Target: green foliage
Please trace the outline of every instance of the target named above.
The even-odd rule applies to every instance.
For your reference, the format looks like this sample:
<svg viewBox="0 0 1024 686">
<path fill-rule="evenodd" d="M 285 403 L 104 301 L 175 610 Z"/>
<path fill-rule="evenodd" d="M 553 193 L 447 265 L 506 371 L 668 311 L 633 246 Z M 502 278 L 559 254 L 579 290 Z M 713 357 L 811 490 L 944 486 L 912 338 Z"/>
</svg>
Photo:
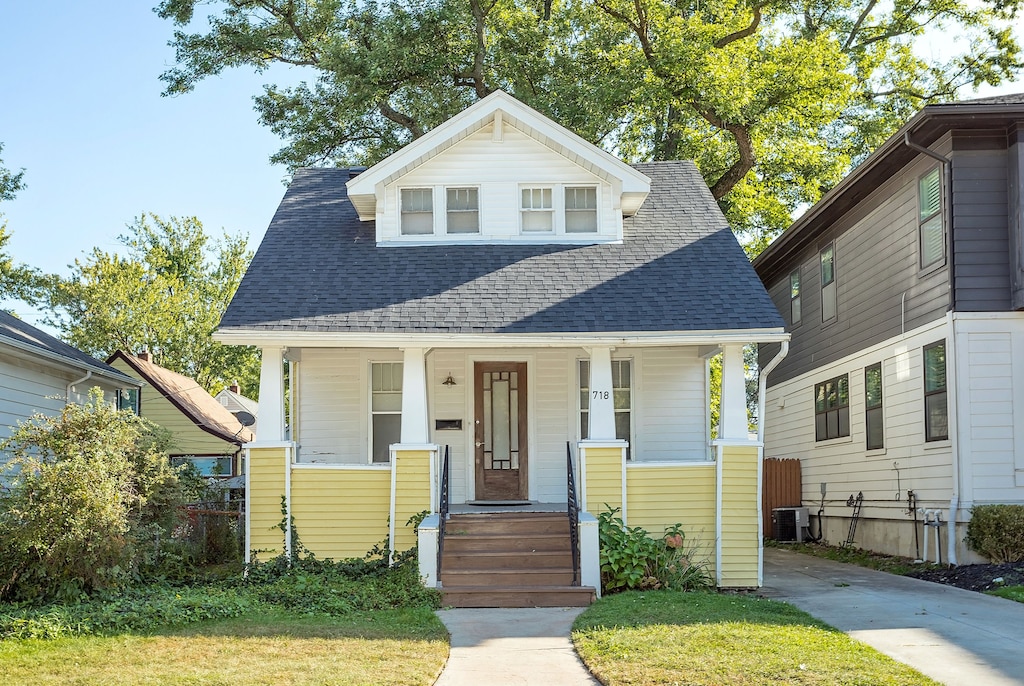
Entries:
<svg viewBox="0 0 1024 686">
<path fill-rule="evenodd" d="M 0 201 L 8 201 L 13 200 L 17 192 L 25 188 L 23 180 L 24 174 L 24 169 L 14 173 L 4 166 L 2 157 L 0 157 Z M 0 154 L 3 150 L 3 144 L 0 142 Z"/>
<path fill-rule="evenodd" d="M 685 536 L 679 523 L 666 528 L 661 539 L 651 538 L 645 530 L 639 527 L 627 527 L 616 514 L 619 510 L 609 508 L 598 515 L 602 592 L 611 593 L 632 589 L 656 589 L 689 590 L 710 586 L 712 581 L 707 569 L 707 561 L 695 559 L 696 549 L 685 546 Z"/>
<path fill-rule="evenodd" d="M 217 241 L 209 236 L 198 219 L 172 217 L 167 221 L 155 215 L 143 215 L 128 227 L 128 234 L 118 237 L 128 256 L 95 249 L 83 259 L 74 261 L 69 277 L 50 276 L 34 297 L 34 302 L 48 312 L 43 322 L 58 329 L 66 342 L 102 359 L 119 349 L 134 354 L 148 349 L 155 363 L 190 377 L 214 394 L 237 379 L 244 395 L 256 393 L 259 377 L 259 354 L 256 348 L 224 345 L 211 338 L 252 257 L 245 238 L 225 235 Z"/>
<path fill-rule="evenodd" d="M 272 161 L 298 166 L 376 162 L 496 89 L 502 89 L 585 137 L 631 161 L 693 158 L 751 251 L 756 254 L 786 225 L 795 209 L 814 202 L 924 104 L 955 99 L 961 89 L 1013 78 L 1022 67 L 1020 49 L 1011 29 L 1022 0 L 944 0 L 922 3 L 712 0 L 604 0 L 543 3 L 512 0 L 330 0 L 219 0 L 210 6 L 197 0 L 162 0 L 156 13 L 175 24 L 176 65 L 162 75 L 168 95 L 190 92 L 199 81 L 237 66 L 261 72 L 277 63 L 299 68 L 309 79 L 290 89 L 270 85 L 255 99 L 259 120 L 286 141 Z M 956 36 L 946 59 L 925 59 L 916 48 L 928 29 Z M 197 30 L 196 7 L 209 12 L 207 31 Z"/>
<path fill-rule="evenodd" d="M 1024 505 L 982 505 L 973 507 L 971 519 L 968 525 L 965 541 L 971 549 L 988 558 L 994 563 L 998 564 L 1002 563 L 1024 561 Z"/>
<path fill-rule="evenodd" d="M 1012 600 L 1020 603 L 1024 603 L 1024 586 L 1007 586 L 999 588 L 993 589 L 986 592 L 988 594 Z"/>
<path fill-rule="evenodd" d="M 103 400 L 102 392 L 95 387 L 84 405 L 68 404 L 57 417 L 37 415 L 21 425 L 3 445 L 13 455 L 6 468 L 11 485 L 0 502 L 0 599 L 41 600 L 51 598 L 69 599 L 101 589 L 122 587 L 134 580 L 156 572 L 172 552 L 161 541 L 167 541 L 176 522 L 177 506 L 185 495 L 176 470 L 170 467 L 165 451 L 171 437 L 168 432 L 129 412 L 119 412 Z"/>
</svg>

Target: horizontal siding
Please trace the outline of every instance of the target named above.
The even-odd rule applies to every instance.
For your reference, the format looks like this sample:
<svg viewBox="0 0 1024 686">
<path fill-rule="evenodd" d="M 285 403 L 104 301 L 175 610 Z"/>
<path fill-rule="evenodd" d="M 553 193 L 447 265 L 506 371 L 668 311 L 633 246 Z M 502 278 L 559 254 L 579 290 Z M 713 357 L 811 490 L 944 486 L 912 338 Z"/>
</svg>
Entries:
<svg viewBox="0 0 1024 686">
<path fill-rule="evenodd" d="M 724 447 L 721 456 L 721 494 L 720 585 L 724 587 L 758 587 L 759 552 L 761 543 L 759 535 L 760 504 L 758 498 L 759 461 L 757 448 L 735 447 Z"/>
<path fill-rule="evenodd" d="M 585 468 L 583 477 L 586 481 L 586 496 L 585 509 L 596 516 L 610 508 L 621 508 L 623 504 L 622 493 L 622 450 L 614 448 L 593 448 L 585 450 L 584 459 Z"/>
<path fill-rule="evenodd" d="M 406 525 L 410 518 L 422 512 L 431 510 L 430 493 L 430 453 L 426 451 L 400 451 L 396 457 L 395 516 L 394 526 L 395 532 L 394 550 L 404 552 L 416 544 L 416 536 L 414 528 Z M 386 497 L 385 502 L 390 500 Z"/>
<path fill-rule="evenodd" d="M 363 557 L 370 549 L 388 538 L 388 520 L 390 504 L 391 469 L 377 467 L 366 467 L 362 469 L 304 469 L 300 467 L 293 470 L 291 480 L 291 500 L 296 529 L 303 545 L 320 558 L 342 559 Z"/>
<path fill-rule="evenodd" d="M 533 499 L 545 502 L 565 502 L 567 497 L 566 442 L 575 440 L 577 416 L 575 396 L 570 392 L 570 377 L 575 384 L 575 366 L 577 356 L 575 349 L 538 351 L 535 358 L 534 372 L 531 376 L 534 419 L 534 440 L 530 468 L 531 491 L 537 495 Z"/>
<path fill-rule="evenodd" d="M 686 536 L 686 549 L 692 549 L 694 560 L 708 563 L 712 568 L 715 557 L 716 469 L 714 462 L 702 465 L 644 467 L 627 465 L 627 497 L 628 525 L 642 527 L 656 538 L 666 528 L 680 523 Z"/>
<path fill-rule="evenodd" d="M 634 363 L 639 383 L 634 395 L 635 416 L 634 420 L 635 440 L 633 459 L 639 461 L 702 460 L 707 458 L 708 425 L 705 374 L 706 363 L 698 354 L 696 348 L 651 348 L 637 352 Z"/>
<path fill-rule="evenodd" d="M 248 550 L 255 551 L 259 559 L 266 560 L 283 552 L 283 535 L 278 526 L 283 521 L 282 500 L 286 492 L 285 479 L 288 457 L 287 449 L 255 448 L 248 451 L 247 525 L 249 532 Z"/>
<path fill-rule="evenodd" d="M 401 351 L 384 351 L 374 352 L 355 349 L 304 349 L 298 368 L 299 386 L 301 392 L 296 410 L 298 426 L 299 462 L 306 463 L 368 464 L 369 460 L 368 435 L 368 372 L 370 361 L 401 361 Z"/>
</svg>

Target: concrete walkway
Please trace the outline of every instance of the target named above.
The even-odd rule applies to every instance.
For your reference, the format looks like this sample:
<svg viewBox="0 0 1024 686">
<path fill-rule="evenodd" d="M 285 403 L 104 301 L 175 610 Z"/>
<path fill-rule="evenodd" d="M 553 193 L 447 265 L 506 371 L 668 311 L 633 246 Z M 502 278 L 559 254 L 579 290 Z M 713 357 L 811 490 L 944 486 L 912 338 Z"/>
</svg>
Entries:
<svg viewBox="0 0 1024 686">
<path fill-rule="evenodd" d="M 924 581 L 902 577 L 769 547 L 764 552 L 764 595 L 786 601 L 892 657 L 949 686 L 977 686 L 1024 685 L 1024 604 Z"/>
<path fill-rule="evenodd" d="M 451 652 L 447 663 L 435 686 L 591 686 L 598 685 L 576 655 L 569 637 L 573 621 L 586 608 L 531 608 L 527 609 L 450 609 L 436 612 L 451 634 Z"/>
</svg>

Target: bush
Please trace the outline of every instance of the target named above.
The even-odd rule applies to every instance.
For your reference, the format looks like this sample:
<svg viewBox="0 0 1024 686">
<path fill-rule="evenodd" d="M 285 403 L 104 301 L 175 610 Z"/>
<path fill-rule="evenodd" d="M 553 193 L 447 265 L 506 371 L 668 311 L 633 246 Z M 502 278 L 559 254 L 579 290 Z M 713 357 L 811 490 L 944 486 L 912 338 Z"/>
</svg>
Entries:
<svg viewBox="0 0 1024 686">
<path fill-rule="evenodd" d="M 994 563 L 1000 563 L 1024 561 L 1024 505 L 983 505 L 972 507 L 972 519 L 968 524 L 965 540 L 970 549 L 988 558 Z"/>
<path fill-rule="evenodd" d="M 665 529 L 663 536 L 659 539 L 651 538 L 645 530 L 639 527 L 628 527 L 616 516 L 619 508 L 607 510 L 598 516 L 599 528 L 602 592 L 610 593 L 632 589 L 658 589 L 691 590 L 707 587 L 712 584 L 706 560 L 695 560 L 696 549 L 685 547 L 685 535 L 678 523 Z"/>
<path fill-rule="evenodd" d="M 102 392 L 95 387 L 84 405 L 68 404 L 58 416 L 36 415 L 20 426 L 2 446 L 14 455 L 8 464 L 11 487 L 0 503 L 0 599 L 38 602 L 52 599 L 71 600 L 101 589 L 118 588 L 157 572 L 167 560 L 181 558 L 177 553 L 169 556 L 168 547 L 174 548 L 170 535 L 180 515 L 176 507 L 185 495 L 176 469 L 171 467 L 165 451 L 171 441 L 169 432 L 129 412 L 120 412 L 103 401 Z"/>
</svg>

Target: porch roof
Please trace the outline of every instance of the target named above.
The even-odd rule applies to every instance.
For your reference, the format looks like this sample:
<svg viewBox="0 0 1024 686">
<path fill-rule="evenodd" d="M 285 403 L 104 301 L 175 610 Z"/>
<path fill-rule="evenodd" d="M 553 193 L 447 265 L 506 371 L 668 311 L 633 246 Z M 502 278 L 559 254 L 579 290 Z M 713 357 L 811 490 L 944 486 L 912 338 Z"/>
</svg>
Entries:
<svg viewBox="0 0 1024 686">
<path fill-rule="evenodd" d="M 299 169 L 219 327 L 222 339 L 236 339 L 245 334 L 366 334 L 428 335 L 478 334 L 518 336 L 582 334 L 597 337 L 615 333 L 706 332 L 782 330 L 783 322 L 694 164 L 689 161 L 635 165 L 652 180 L 651 193 L 635 216 L 624 219 L 624 239 L 621 243 L 593 245 L 507 244 L 377 246 L 374 222 L 361 222 L 346 194 L 347 169 Z"/>
</svg>

